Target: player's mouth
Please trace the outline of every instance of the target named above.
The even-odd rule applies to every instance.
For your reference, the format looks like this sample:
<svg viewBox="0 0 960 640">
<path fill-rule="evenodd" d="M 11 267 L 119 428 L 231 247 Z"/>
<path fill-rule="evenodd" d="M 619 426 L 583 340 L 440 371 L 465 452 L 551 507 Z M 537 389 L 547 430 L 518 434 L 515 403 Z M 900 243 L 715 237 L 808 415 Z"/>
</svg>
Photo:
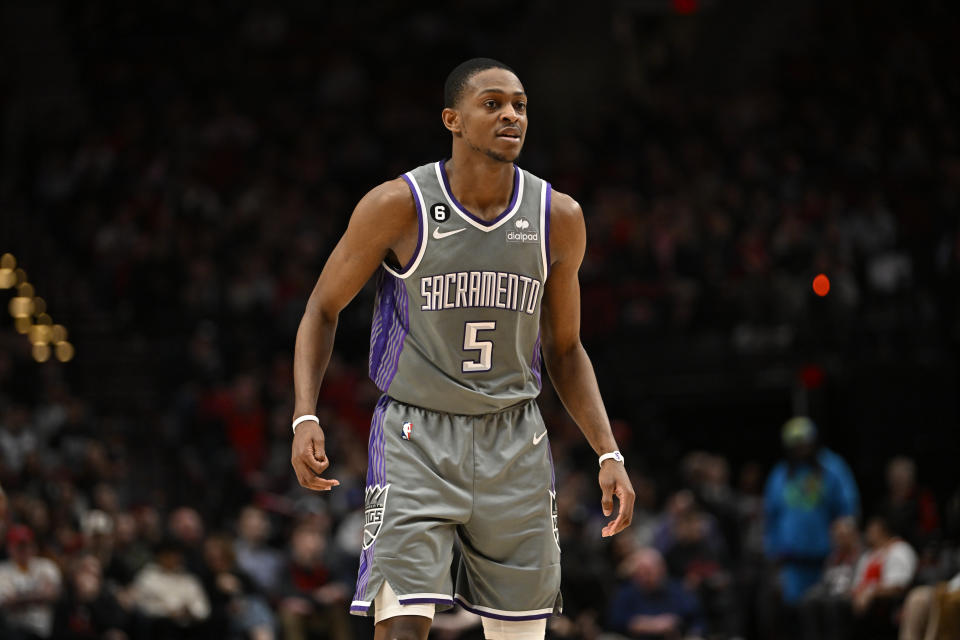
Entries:
<svg viewBox="0 0 960 640">
<path fill-rule="evenodd" d="M 517 128 L 511 128 L 500 130 L 496 135 L 496 137 L 512 141 L 519 142 L 521 139 L 521 130 Z"/>
</svg>

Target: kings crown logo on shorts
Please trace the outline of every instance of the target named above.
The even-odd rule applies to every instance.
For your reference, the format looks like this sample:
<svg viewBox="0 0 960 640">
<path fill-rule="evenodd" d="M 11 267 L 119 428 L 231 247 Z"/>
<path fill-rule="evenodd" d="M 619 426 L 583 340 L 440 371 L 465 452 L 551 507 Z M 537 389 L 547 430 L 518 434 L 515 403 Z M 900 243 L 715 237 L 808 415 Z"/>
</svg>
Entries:
<svg viewBox="0 0 960 640">
<path fill-rule="evenodd" d="M 366 549 L 374 542 L 380 530 L 388 492 L 390 485 L 381 486 L 379 484 L 366 487 L 365 494 L 364 521 L 362 548 Z"/>
<path fill-rule="evenodd" d="M 538 242 L 539 238 L 537 230 L 528 231 L 531 225 L 529 220 L 523 217 L 521 217 L 514 221 L 513 228 L 508 230 L 506 236 L 507 242 L 532 243 Z"/>
</svg>

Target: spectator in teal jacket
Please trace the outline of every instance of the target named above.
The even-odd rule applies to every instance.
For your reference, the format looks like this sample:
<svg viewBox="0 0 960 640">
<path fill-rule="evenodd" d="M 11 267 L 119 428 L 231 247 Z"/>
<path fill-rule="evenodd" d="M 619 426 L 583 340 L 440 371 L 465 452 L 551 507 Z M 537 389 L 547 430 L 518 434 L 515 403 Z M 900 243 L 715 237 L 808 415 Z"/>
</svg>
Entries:
<svg viewBox="0 0 960 640">
<path fill-rule="evenodd" d="M 765 546 L 768 557 L 779 565 L 779 580 L 783 602 L 791 606 L 797 603 L 807 589 L 819 580 L 824 561 L 830 551 L 830 526 L 836 518 L 856 515 L 859 509 L 859 495 L 852 474 L 844 461 L 836 454 L 818 446 L 816 427 L 809 418 L 799 417 L 790 420 L 784 425 L 782 436 L 788 458 L 774 467 L 767 480 L 764 499 L 765 521 Z"/>
</svg>

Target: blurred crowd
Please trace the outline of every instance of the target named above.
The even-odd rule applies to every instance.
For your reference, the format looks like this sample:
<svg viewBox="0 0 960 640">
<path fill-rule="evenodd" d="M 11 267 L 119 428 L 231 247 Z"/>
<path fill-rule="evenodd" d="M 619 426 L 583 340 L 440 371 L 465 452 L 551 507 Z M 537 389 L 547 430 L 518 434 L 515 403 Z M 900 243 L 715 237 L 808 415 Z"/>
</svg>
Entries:
<svg viewBox="0 0 960 640">
<path fill-rule="evenodd" d="M 822 6 L 823 31 L 815 51 L 779 57 L 772 79 L 704 96 L 679 72 L 697 63 L 690 27 L 637 16 L 613 2 L 611 24 L 584 23 L 598 39 L 597 72 L 573 98 L 555 86 L 560 75 L 537 67 L 544 36 L 530 36 L 544 6 L 516 10 L 517 44 L 496 49 L 504 3 L 460 3 L 448 13 L 404 11 L 374 2 L 361 21 L 346 7 L 243 8 L 218 2 L 135 4 L 101 1 L 55 3 L 76 92 L 73 111 L 7 137 L 0 202 L 15 250 L 56 316 L 70 325 L 78 357 L 67 365 L 34 365 L 25 337 L 0 331 L 0 629 L 2 638 L 369 638 L 370 623 L 346 616 L 360 547 L 368 423 L 376 395 L 364 372 L 372 298 L 365 290 L 340 318 L 337 347 L 318 402 L 338 489 L 314 496 L 297 487 L 289 462 L 293 337 L 308 294 L 354 203 L 366 189 L 411 167 L 441 158 L 448 145 L 438 120 L 443 76 L 466 56 L 491 53 L 530 75 L 531 129 L 522 164 L 582 202 L 590 239 L 582 276 L 585 338 L 598 369 L 619 372 L 626 349 L 638 349 L 637 369 L 719 354 L 727 367 L 756 352 L 785 357 L 824 347 L 843 358 L 918 350 L 939 359 L 960 347 L 960 143 L 955 115 L 960 109 L 951 22 L 938 16 L 904 22 L 880 11 L 873 19 Z M 594 456 L 549 390 L 541 402 L 557 466 L 566 612 L 549 626 L 556 637 L 844 638 L 956 633 L 959 507 L 954 487 L 925 488 L 923 459 L 891 458 L 885 477 L 854 475 L 856 452 L 829 451 L 830 436 L 802 418 L 783 427 L 783 454 L 743 461 L 736 442 L 717 452 L 689 451 L 620 408 L 614 426 L 634 474 L 638 510 L 629 534 L 602 542 Z M 461 613 L 438 615 L 437 637 L 480 637 L 477 620 Z M 832 293 L 822 300 L 810 295 L 810 280 L 819 272 L 830 274 Z M 473 39 L 457 37 L 467 15 L 476 27 Z"/>
</svg>

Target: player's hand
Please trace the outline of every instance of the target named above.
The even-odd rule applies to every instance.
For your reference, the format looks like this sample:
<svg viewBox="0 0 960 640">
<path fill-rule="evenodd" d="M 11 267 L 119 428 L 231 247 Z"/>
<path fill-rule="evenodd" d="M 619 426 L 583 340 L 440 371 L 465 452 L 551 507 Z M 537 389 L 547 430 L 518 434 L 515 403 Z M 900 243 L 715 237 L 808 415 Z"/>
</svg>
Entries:
<svg viewBox="0 0 960 640">
<path fill-rule="evenodd" d="M 340 484 L 338 480 L 320 477 L 328 467 L 330 462 L 325 453 L 325 438 L 322 430 L 316 422 L 302 422 L 297 428 L 293 439 L 291 461 L 296 473 L 300 486 L 316 491 L 327 491 Z"/>
<path fill-rule="evenodd" d="M 599 482 L 602 492 L 602 509 L 605 516 L 611 516 L 613 512 L 613 499 L 615 495 L 619 505 L 618 512 L 615 519 L 607 523 L 601 532 L 602 537 L 607 537 L 615 535 L 629 526 L 632 520 L 635 493 L 624 465 L 614 460 L 607 460 L 602 464 L 599 474 Z"/>
</svg>

